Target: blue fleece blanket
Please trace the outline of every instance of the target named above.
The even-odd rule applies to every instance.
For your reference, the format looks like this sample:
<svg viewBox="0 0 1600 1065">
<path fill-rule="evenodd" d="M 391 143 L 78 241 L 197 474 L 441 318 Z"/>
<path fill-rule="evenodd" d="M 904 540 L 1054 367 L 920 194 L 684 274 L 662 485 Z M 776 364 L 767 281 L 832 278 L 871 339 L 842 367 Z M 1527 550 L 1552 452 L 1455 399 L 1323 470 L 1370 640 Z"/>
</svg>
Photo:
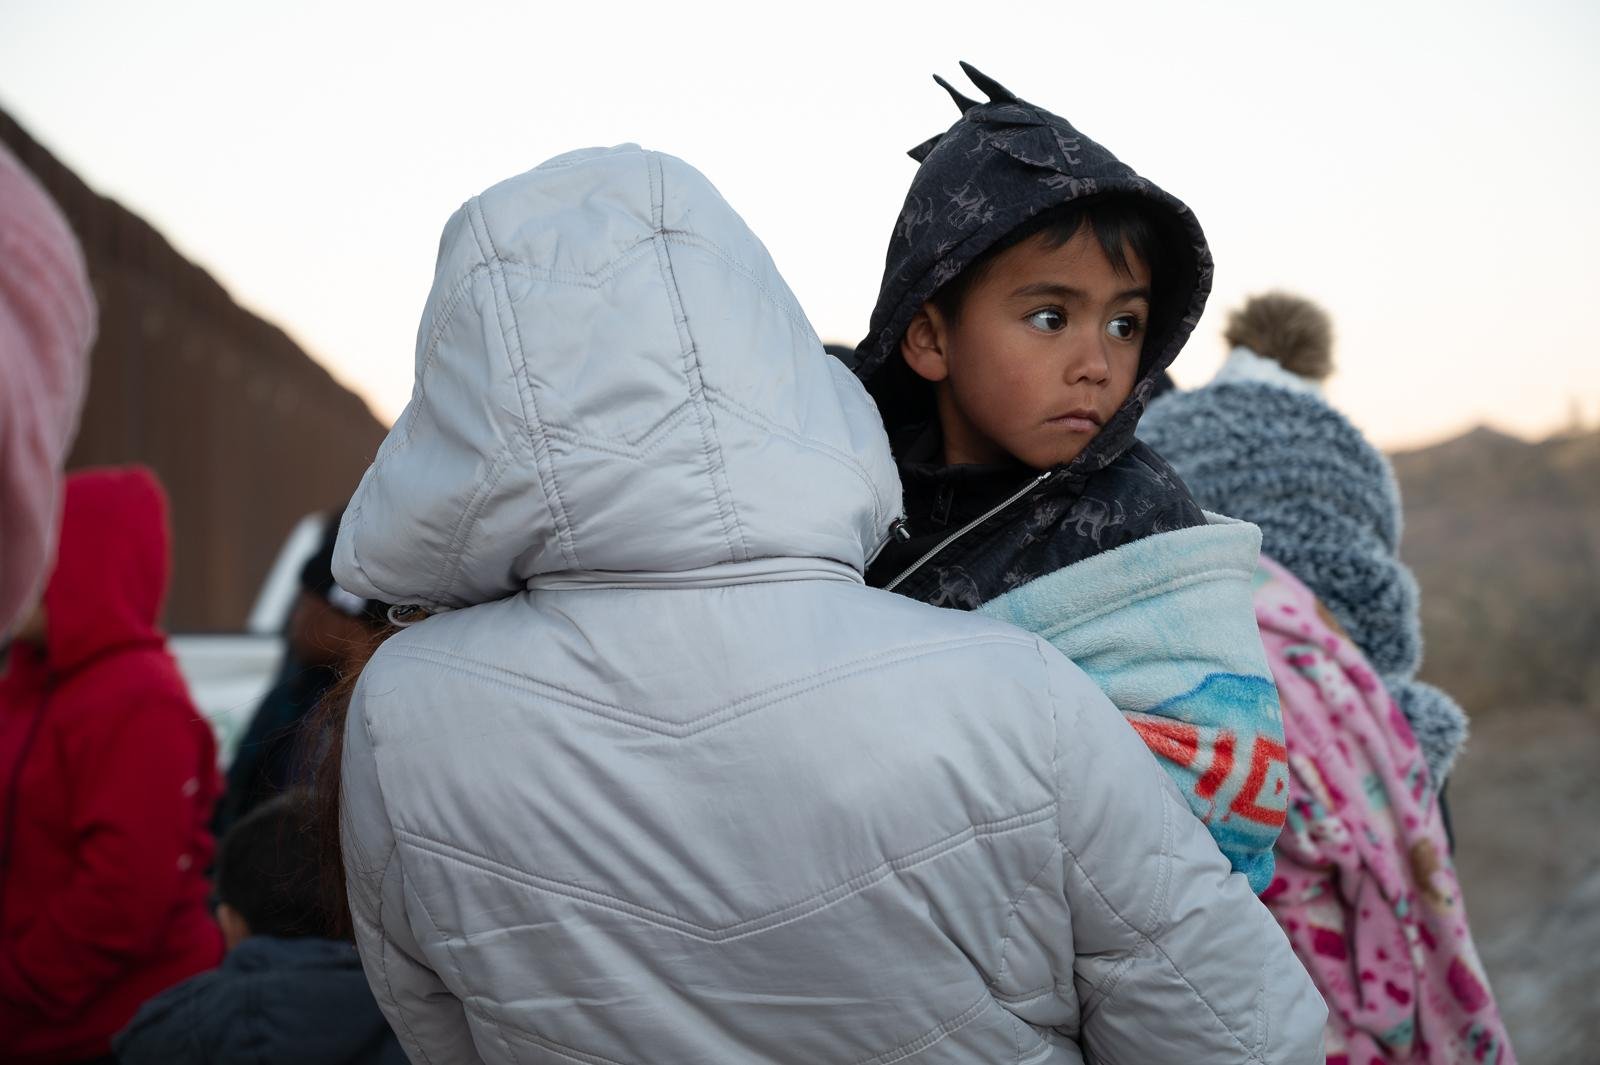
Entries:
<svg viewBox="0 0 1600 1065">
<path fill-rule="evenodd" d="M 1041 577 L 983 605 L 978 611 L 1043 636 L 1094 679 L 1142 737 L 1231 863 L 1259 893 L 1270 883 L 1273 867 L 1272 849 L 1286 818 L 1287 766 L 1277 693 L 1263 650 L 1252 603 L 1253 579 L 1261 538 L 1257 527 L 1208 513 L 1210 524 L 1144 538 Z"/>
</svg>

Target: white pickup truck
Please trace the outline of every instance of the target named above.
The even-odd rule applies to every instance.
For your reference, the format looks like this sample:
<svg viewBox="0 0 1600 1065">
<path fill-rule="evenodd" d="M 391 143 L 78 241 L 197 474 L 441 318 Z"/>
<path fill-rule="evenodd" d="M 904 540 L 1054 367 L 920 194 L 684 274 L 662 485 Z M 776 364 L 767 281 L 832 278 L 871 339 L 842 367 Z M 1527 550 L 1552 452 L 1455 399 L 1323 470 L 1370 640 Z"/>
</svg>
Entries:
<svg viewBox="0 0 1600 1065">
<path fill-rule="evenodd" d="M 317 550 L 326 515 L 314 514 L 303 517 L 287 537 L 258 594 L 244 632 L 216 634 L 173 634 L 168 644 L 190 688 L 191 696 L 216 731 L 220 761 L 225 766 L 230 763 L 254 710 L 276 678 L 284 652 L 284 631 L 299 589 L 299 573 L 306 560 Z"/>
</svg>

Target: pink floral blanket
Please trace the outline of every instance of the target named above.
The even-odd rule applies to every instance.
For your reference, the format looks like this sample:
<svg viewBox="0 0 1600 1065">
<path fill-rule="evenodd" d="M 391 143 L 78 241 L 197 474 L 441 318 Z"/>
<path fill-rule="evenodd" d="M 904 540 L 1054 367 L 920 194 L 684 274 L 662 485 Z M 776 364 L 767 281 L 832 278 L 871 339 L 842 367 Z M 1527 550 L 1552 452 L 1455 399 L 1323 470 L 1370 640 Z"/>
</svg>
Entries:
<svg viewBox="0 0 1600 1065">
<path fill-rule="evenodd" d="M 1327 1065 L 1381 1065 L 1385 1063 L 1476 1063 L 1510 1065 L 1516 1060 L 1474 944 L 1436 801 L 1429 800 L 1424 761 L 1409 726 L 1364 657 L 1302 583 L 1264 556 L 1257 574 L 1254 602 L 1268 661 L 1279 691 L 1288 753 L 1290 793 L 1286 826 L 1276 847 L 1276 872 L 1263 896 L 1328 1003 Z"/>
</svg>

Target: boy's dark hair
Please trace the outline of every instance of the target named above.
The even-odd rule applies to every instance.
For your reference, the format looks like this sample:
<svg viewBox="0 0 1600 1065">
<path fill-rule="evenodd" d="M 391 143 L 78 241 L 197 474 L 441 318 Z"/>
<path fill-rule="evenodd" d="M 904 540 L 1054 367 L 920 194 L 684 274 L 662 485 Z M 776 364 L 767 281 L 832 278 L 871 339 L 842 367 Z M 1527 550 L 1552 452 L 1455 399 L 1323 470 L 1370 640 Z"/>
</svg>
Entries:
<svg viewBox="0 0 1600 1065">
<path fill-rule="evenodd" d="M 1147 201 L 1131 196 L 1115 194 L 1082 198 L 1045 210 L 999 239 L 974 260 L 961 273 L 934 293 L 930 301 L 947 320 L 958 321 L 967 294 L 985 277 L 999 255 L 1041 234 L 1047 248 L 1054 250 L 1067 243 L 1087 225 L 1113 268 L 1125 276 L 1130 275 L 1129 253 L 1142 261 L 1151 274 L 1151 306 L 1157 307 L 1164 290 L 1163 277 L 1167 257 L 1164 246 L 1171 238 L 1162 232 Z"/>
<path fill-rule="evenodd" d="M 254 934 L 288 938 L 327 935 L 329 923 L 321 892 L 318 863 L 318 846 L 311 803 L 304 791 L 290 791 L 261 804 L 226 833 L 219 846 L 215 880 L 218 899 L 238 912 Z"/>
</svg>

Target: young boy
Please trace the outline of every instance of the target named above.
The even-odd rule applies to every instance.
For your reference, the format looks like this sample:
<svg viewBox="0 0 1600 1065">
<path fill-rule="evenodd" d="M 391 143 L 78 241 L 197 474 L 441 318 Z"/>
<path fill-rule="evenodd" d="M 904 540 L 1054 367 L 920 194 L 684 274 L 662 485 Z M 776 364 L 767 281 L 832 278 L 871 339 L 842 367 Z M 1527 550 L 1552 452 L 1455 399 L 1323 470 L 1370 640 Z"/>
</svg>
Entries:
<svg viewBox="0 0 1600 1065">
<path fill-rule="evenodd" d="M 354 945 L 322 937 L 328 916 L 321 899 L 311 812 L 304 794 L 290 791 L 260 805 L 229 831 L 220 845 L 216 876 L 217 914 L 229 952 L 220 968 L 194 977 L 147 1002 L 113 1043 L 122 1065 L 184 1065 L 238 1061 L 295 1062 L 304 1065 L 403 1065 L 406 1057 L 373 998 Z"/>
<path fill-rule="evenodd" d="M 1047 637 L 1095 679 L 1130 719 L 1234 865 L 1259 892 L 1270 882 L 1273 844 L 1284 821 L 1286 767 L 1276 695 L 1254 621 L 1250 584 L 1261 536 L 1254 527 L 1203 513 L 1171 467 L 1133 436 L 1145 404 L 1202 313 L 1212 265 L 1202 230 L 1188 209 L 1066 123 L 963 64 L 990 102 L 969 101 L 940 79 L 964 114 L 948 131 L 911 151 L 920 164 L 890 242 L 883 285 L 855 369 L 880 406 L 905 486 L 905 521 L 868 571 L 868 582 L 931 603 L 998 616 Z"/>
</svg>

